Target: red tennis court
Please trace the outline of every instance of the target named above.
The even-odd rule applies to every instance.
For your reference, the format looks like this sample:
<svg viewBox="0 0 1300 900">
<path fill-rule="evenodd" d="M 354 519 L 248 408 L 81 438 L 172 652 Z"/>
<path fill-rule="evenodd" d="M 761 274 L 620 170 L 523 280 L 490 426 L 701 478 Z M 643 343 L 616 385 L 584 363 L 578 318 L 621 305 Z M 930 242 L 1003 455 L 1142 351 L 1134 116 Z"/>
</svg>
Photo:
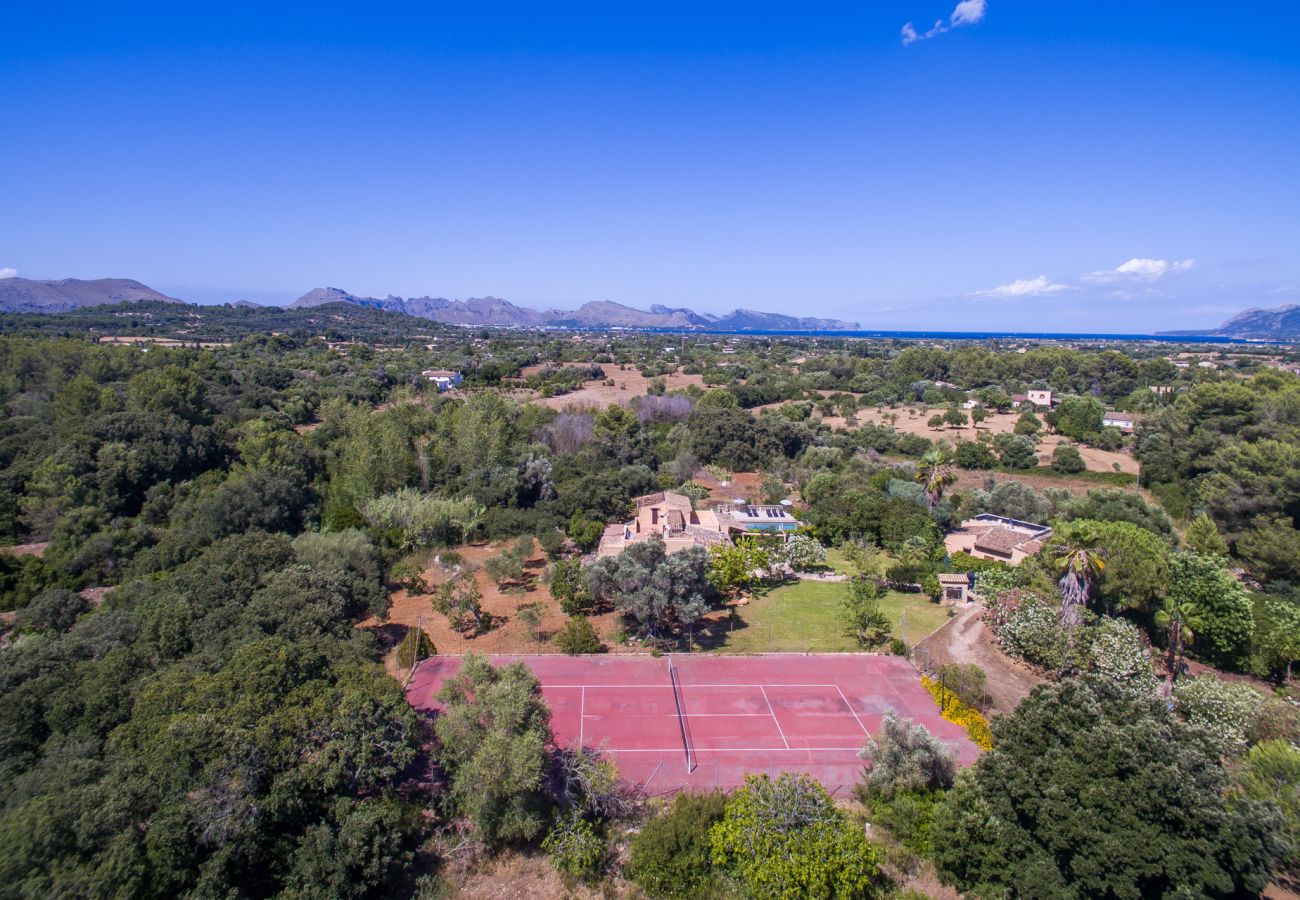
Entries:
<svg viewBox="0 0 1300 900">
<path fill-rule="evenodd" d="M 552 712 L 552 726 L 558 743 L 600 749 L 615 760 L 623 777 L 653 793 L 738 785 L 750 773 L 808 772 L 832 790 L 847 788 L 858 782 L 863 764 L 857 755 L 869 735 L 876 732 L 886 711 L 918 721 L 954 746 L 963 765 L 972 762 L 979 752 L 961 727 L 946 721 L 909 662 L 896 656 L 838 654 L 820 655 L 773 654 L 760 656 L 559 656 L 491 657 L 493 664 L 523 662 L 537 675 Z M 434 657 L 420 664 L 408 688 L 408 700 L 419 709 L 437 709 L 433 697 L 441 683 L 460 669 L 460 657 Z"/>
</svg>

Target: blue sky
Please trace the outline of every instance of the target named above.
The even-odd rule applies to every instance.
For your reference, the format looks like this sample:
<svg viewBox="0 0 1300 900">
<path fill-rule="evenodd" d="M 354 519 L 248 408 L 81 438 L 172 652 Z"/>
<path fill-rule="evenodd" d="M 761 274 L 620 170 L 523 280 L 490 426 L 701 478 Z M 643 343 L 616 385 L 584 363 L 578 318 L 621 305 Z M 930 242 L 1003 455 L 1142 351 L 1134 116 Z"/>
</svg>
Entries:
<svg viewBox="0 0 1300 900">
<path fill-rule="evenodd" d="M 0 47 L 0 269 L 32 278 L 130 276 L 188 300 L 286 302 L 313 286 L 332 285 L 366 295 L 498 296 L 532 307 L 569 307 L 597 299 L 723 311 L 737 306 L 858 320 L 868 327 L 1128 331 L 1213 325 L 1238 308 L 1300 303 L 1300 12 L 1294 4 L 860 0 L 856 3 L 746 4 L 427 3 L 411 8 L 375 3 L 349 10 L 317 5 L 19 4 L 6 10 Z"/>
</svg>

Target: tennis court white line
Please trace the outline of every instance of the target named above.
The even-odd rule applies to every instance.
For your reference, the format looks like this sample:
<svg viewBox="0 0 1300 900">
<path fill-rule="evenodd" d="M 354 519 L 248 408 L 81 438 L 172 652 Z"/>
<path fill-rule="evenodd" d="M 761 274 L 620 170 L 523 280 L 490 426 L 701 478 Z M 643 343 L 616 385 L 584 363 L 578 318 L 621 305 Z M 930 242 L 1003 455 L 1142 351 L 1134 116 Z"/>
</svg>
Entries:
<svg viewBox="0 0 1300 900">
<path fill-rule="evenodd" d="M 584 737 L 585 711 L 585 686 L 584 686 L 581 693 L 580 708 L 580 728 L 579 745 L 582 746 Z"/>
<path fill-rule="evenodd" d="M 776 725 L 779 734 L 787 750 L 791 749 L 785 737 L 778 720 L 767 696 L 764 688 L 760 684 L 760 689 L 767 705 L 773 721 Z"/>
<path fill-rule="evenodd" d="M 693 748 L 693 754 L 748 753 L 804 753 L 813 752 L 817 753 L 836 752 L 853 753 L 856 759 L 860 746 L 850 746 L 805 748 L 799 747 L 785 749 L 769 747 L 761 748 L 739 748 L 705 749 Z M 652 753 L 667 754 L 678 754 L 682 752 L 682 748 L 679 746 L 666 749 L 621 749 L 605 747 L 594 748 L 613 754 Z"/>
<path fill-rule="evenodd" d="M 682 688 L 762 688 L 769 686 L 776 688 L 838 688 L 838 684 L 832 683 L 827 684 L 779 683 L 747 684 L 728 683 L 704 684 L 682 683 Z M 574 684 L 540 684 L 541 689 L 555 689 L 564 688 L 573 689 L 589 687 L 594 688 L 629 689 L 662 689 L 667 687 L 671 690 L 671 685 L 637 683 L 630 684 L 576 683 Z"/>
<path fill-rule="evenodd" d="M 619 711 L 612 714 L 604 713 L 594 713 L 588 717 L 595 718 L 609 717 L 614 718 L 648 718 L 653 717 L 678 718 L 676 712 L 666 713 L 630 713 Z M 770 713 L 692 713 L 688 712 L 683 715 L 688 719 L 714 717 L 736 718 L 741 717 L 767 717 Z M 584 711 L 583 716 L 587 717 Z"/>
<path fill-rule="evenodd" d="M 854 718 L 862 729 L 865 734 L 870 734 L 859 718 L 855 710 L 849 701 L 837 684 L 837 689 L 839 692 L 841 697 L 850 711 Z"/>
</svg>

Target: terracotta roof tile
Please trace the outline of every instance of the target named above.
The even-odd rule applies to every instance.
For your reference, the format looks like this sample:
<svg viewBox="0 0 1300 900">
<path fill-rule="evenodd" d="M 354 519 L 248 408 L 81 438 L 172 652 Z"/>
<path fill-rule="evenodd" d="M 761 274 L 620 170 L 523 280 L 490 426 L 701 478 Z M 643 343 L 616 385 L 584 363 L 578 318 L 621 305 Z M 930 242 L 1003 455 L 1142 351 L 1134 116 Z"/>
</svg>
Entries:
<svg viewBox="0 0 1300 900">
<path fill-rule="evenodd" d="M 978 537 L 973 545 L 976 549 L 1008 555 L 1015 549 L 1027 541 L 1027 536 L 1009 529 L 1000 527 L 991 529 Z"/>
</svg>

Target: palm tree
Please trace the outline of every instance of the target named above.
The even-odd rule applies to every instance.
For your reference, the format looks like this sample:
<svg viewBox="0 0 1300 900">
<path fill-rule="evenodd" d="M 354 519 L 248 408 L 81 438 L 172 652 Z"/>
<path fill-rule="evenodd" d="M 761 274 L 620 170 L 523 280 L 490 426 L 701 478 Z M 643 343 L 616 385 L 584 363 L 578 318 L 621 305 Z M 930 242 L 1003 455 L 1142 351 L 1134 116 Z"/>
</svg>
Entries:
<svg viewBox="0 0 1300 900">
<path fill-rule="evenodd" d="M 941 444 L 927 452 L 922 459 L 922 467 L 917 476 L 917 480 L 923 485 L 928 507 L 933 510 L 941 498 L 945 488 L 957 479 L 952 470 L 953 457 L 945 445 Z"/>
<path fill-rule="evenodd" d="M 1086 605 L 1096 584 L 1100 579 L 1105 567 L 1104 562 L 1095 549 L 1095 536 L 1089 531 L 1084 530 L 1074 533 L 1073 539 L 1059 545 L 1053 560 L 1054 567 L 1060 574 L 1059 584 L 1063 601 L 1061 618 L 1064 625 L 1072 628 L 1080 623 L 1081 611 Z"/>
<path fill-rule="evenodd" d="M 1167 683 L 1171 687 L 1182 667 L 1186 647 L 1194 642 L 1195 634 L 1193 626 L 1199 627 L 1200 611 L 1197 605 L 1187 600 L 1179 600 L 1173 597 L 1166 597 L 1162 608 L 1155 613 L 1155 624 L 1167 631 Z"/>
</svg>

